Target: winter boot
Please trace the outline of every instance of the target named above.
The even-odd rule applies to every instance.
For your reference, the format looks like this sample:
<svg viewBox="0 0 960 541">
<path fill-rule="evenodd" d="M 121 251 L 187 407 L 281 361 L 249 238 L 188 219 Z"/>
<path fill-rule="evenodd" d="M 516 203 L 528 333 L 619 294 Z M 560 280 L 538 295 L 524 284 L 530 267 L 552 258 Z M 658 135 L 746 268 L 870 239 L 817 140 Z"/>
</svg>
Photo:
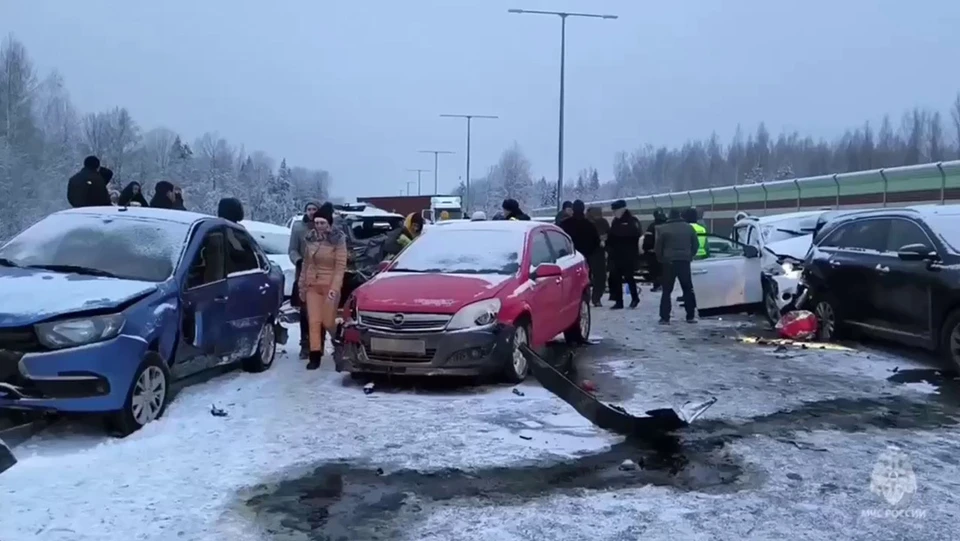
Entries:
<svg viewBox="0 0 960 541">
<path fill-rule="evenodd" d="M 323 351 L 309 351 L 309 361 L 306 367 L 309 370 L 317 370 L 320 366 L 323 354 Z"/>
<path fill-rule="evenodd" d="M 630 308 L 633 309 L 637 308 L 637 307 L 640 303 L 640 302 L 639 298 L 633 298 L 630 304 Z"/>
<path fill-rule="evenodd" d="M 309 347 L 305 345 L 301 345 L 299 355 L 299 359 L 302 360 L 307 360 L 309 357 Z"/>
</svg>

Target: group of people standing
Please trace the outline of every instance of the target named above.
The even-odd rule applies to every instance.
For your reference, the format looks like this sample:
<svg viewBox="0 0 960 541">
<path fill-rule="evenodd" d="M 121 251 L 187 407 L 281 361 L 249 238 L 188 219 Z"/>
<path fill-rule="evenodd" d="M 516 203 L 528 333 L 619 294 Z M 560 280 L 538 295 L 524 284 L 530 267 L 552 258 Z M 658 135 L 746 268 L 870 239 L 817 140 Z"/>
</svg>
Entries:
<svg viewBox="0 0 960 541">
<path fill-rule="evenodd" d="M 613 302 L 612 309 L 624 309 L 624 288 L 629 291 L 631 297 L 630 308 L 636 308 L 640 301 L 635 275 L 641 256 L 641 243 L 655 291 L 661 290 L 659 315 L 661 324 L 669 324 L 671 316 L 672 302 L 671 297 L 675 283 L 680 282 L 687 322 L 696 322 L 696 299 L 692 282 L 691 263 L 694 259 L 707 257 L 706 229 L 698 223 L 698 213 L 693 207 L 685 210 L 672 209 L 666 214 L 661 208 L 655 211 L 654 220 L 644 232 L 639 221 L 627 208 L 625 200 L 617 200 L 610 205 L 613 217 L 609 224 L 598 206 L 587 210 L 583 201 L 564 202 L 554 222 L 573 239 L 574 248 L 584 256 L 590 268 L 593 305 L 600 308 L 605 286 L 609 288 L 609 300 Z"/>
<path fill-rule="evenodd" d="M 639 292 L 634 275 L 640 255 L 640 242 L 643 232 L 640 222 L 626 207 L 626 201 L 618 200 L 611 205 L 613 219 L 609 222 L 604 218 L 600 207 L 591 207 L 588 212 L 583 201 L 565 201 L 555 220 L 556 224 L 570 236 L 574 244 L 574 248 L 584 256 L 590 268 L 592 288 L 592 301 L 594 306 L 600 307 L 604 289 L 609 288 L 609 299 L 614 302 L 612 309 L 624 309 L 624 286 L 631 295 L 630 308 L 636 308 L 640 303 Z"/>
<path fill-rule="evenodd" d="M 99 206 L 136 206 L 182 210 L 186 210 L 181 188 L 168 181 L 160 181 L 156 183 L 153 196 L 148 203 L 143 192 L 141 184 L 137 182 L 130 182 L 121 191 L 111 190 L 109 186 L 114 174 L 112 170 L 101 165 L 101 161 L 95 156 L 88 156 L 84 160 L 82 169 L 68 180 L 67 197 L 69 203 L 73 208 Z"/>
</svg>

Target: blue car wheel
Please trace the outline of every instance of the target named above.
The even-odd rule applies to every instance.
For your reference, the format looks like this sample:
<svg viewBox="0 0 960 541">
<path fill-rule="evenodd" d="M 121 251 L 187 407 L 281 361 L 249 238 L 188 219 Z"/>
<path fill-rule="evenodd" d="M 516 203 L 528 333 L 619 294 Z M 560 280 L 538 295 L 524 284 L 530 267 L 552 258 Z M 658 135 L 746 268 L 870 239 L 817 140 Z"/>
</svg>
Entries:
<svg viewBox="0 0 960 541">
<path fill-rule="evenodd" d="M 147 424 L 160 418 L 165 411 L 170 393 L 171 378 L 168 368 L 160 355 L 155 352 L 148 352 L 134 376 L 122 410 L 112 413 L 108 420 L 111 429 L 120 437 L 124 437 L 135 432 Z"/>
</svg>

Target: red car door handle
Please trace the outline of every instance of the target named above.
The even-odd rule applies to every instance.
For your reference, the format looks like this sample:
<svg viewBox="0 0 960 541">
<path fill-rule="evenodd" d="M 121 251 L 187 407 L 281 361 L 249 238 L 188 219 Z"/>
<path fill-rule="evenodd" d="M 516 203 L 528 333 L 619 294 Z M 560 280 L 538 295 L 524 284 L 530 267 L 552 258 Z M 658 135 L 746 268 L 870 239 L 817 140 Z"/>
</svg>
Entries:
<svg viewBox="0 0 960 541">
<path fill-rule="evenodd" d="M 558 277 L 556 280 L 557 285 L 558 284 L 562 283 L 563 278 L 562 277 Z"/>
</svg>

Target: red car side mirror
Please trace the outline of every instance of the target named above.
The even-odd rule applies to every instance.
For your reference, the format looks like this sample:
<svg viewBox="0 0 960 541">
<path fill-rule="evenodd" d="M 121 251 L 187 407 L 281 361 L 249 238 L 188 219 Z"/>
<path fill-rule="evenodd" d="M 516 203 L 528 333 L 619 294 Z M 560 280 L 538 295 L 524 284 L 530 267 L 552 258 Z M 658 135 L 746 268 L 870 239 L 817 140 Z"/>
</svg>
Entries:
<svg viewBox="0 0 960 541">
<path fill-rule="evenodd" d="M 547 263 L 545 263 L 538 266 L 531 274 L 531 279 L 536 280 L 543 278 L 556 277 L 562 276 L 562 270 L 558 265 Z"/>
</svg>

